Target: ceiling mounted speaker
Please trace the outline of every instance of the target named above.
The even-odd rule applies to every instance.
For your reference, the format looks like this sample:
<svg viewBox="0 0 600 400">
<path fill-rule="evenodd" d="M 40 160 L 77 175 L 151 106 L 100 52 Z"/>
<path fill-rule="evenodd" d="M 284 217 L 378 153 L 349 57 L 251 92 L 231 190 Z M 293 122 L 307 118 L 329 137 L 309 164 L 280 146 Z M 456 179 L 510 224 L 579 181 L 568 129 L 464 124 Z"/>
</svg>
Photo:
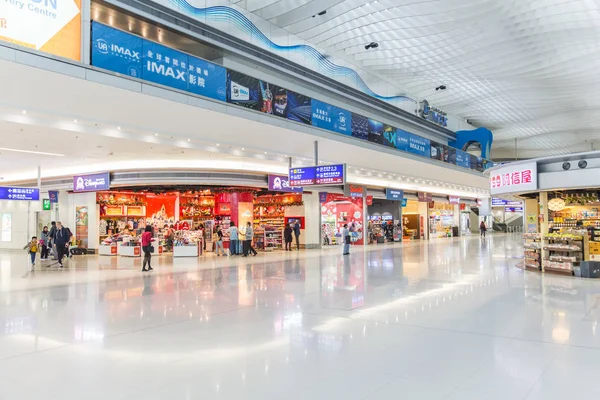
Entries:
<svg viewBox="0 0 600 400">
<path fill-rule="evenodd" d="M 551 200 L 548 202 L 548 209 L 552 211 L 559 211 L 563 210 L 566 206 L 566 204 L 564 200 L 560 198 L 556 198 Z"/>
<path fill-rule="evenodd" d="M 587 161 L 585 160 L 580 160 L 578 163 L 579 168 L 583 169 L 587 167 Z"/>
<path fill-rule="evenodd" d="M 571 165 L 569 162 L 564 162 L 562 165 L 563 170 L 565 170 L 565 171 L 570 169 Z"/>
</svg>

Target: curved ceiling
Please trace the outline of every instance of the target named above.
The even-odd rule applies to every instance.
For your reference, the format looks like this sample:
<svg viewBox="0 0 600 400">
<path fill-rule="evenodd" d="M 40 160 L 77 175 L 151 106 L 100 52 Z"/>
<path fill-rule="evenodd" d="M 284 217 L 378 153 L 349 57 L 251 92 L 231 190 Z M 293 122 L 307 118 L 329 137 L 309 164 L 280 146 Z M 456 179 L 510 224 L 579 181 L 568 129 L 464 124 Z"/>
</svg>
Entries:
<svg viewBox="0 0 600 400">
<path fill-rule="evenodd" d="M 600 82 L 595 71 L 600 65 L 600 54 L 597 50 L 600 39 L 600 0 L 267 0 L 231 0 L 233 4 L 259 16 L 333 55 L 344 58 L 389 81 L 393 81 L 408 92 L 448 112 L 467 119 L 477 126 L 486 126 L 494 132 L 493 158 L 525 158 L 592 150 L 600 146 L 596 125 L 600 119 Z M 369 42 L 378 42 L 379 48 L 364 50 Z M 434 89 L 441 85 L 448 87 L 443 92 Z"/>
</svg>

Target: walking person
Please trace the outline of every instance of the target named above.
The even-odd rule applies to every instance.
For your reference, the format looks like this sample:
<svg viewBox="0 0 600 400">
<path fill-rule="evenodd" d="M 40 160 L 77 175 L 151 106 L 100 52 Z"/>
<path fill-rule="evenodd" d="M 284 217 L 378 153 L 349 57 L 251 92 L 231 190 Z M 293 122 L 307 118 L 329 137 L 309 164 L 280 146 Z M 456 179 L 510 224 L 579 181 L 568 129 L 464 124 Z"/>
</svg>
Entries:
<svg viewBox="0 0 600 400">
<path fill-rule="evenodd" d="M 343 251 L 343 255 L 348 255 L 350 254 L 350 250 L 351 238 L 350 231 L 348 228 L 348 224 L 344 224 L 343 227 L 342 233 L 342 237 L 344 242 Z"/>
<path fill-rule="evenodd" d="M 63 263 L 62 261 L 64 257 L 68 247 L 68 245 L 71 239 L 69 230 L 63 226 L 61 222 L 57 221 L 56 224 L 56 230 L 53 241 L 56 247 L 58 262 L 60 268 L 63 268 Z"/>
<path fill-rule="evenodd" d="M 300 249 L 300 241 L 301 229 L 300 222 L 297 220 L 294 225 L 293 229 L 295 238 L 297 251 L 301 250 Z"/>
<path fill-rule="evenodd" d="M 35 268 L 36 257 L 38 252 L 40 251 L 40 246 L 38 240 L 36 236 L 33 236 L 31 240 L 23 249 L 27 251 L 30 256 L 31 264 L 31 270 L 33 271 Z"/>
<path fill-rule="evenodd" d="M 49 251 L 48 251 L 50 244 L 50 234 L 47 226 L 44 226 L 40 236 L 41 254 L 40 260 L 41 259 L 47 259 Z"/>
<path fill-rule="evenodd" d="M 151 266 L 151 261 L 153 249 L 152 242 L 153 234 L 153 230 L 151 225 L 146 225 L 144 232 L 141 238 L 142 249 L 144 254 L 142 272 L 152 271 L 153 269 Z"/>
<path fill-rule="evenodd" d="M 283 232 L 285 244 L 285 251 L 292 251 L 292 245 L 293 237 L 292 239 L 293 229 L 291 225 L 292 224 L 287 224 Z"/>
<path fill-rule="evenodd" d="M 231 221 L 229 231 L 230 242 L 230 246 L 229 251 L 230 255 L 238 255 L 239 233 L 238 229 L 233 221 Z"/>
<path fill-rule="evenodd" d="M 486 226 L 484 221 L 481 221 L 479 228 L 480 230 L 480 237 L 485 238 L 486 236 L 487 227 Z"/>
<path fill-rule="evenodd" d="M 244 250 L 244 257 L 247 257 L 250 252 L 255 256 L 258 254 L 252 245 L 253 237 L 253 230 L 252 223 L 248 221 L 245 233 Z"/>
<path fill-rule="evenodd" d="M 225 253 L 223 243 L 223 234 L 221 226 L 218 226 L 217 229 L 216 236 L 217 234 L 217 239 L 215 243 L 215 251 L 217 255 L 218 256 L 222 255 L 225 256 Z"/>
<path fill-rule="evenodd" d="M 54 241 L 54 237 L 56 233 L 56 222 L 54 221 L 51 222 L 51 227 L 49 231 L 49 240 L 50 238 L 49 245 L 49 253 L 53 254 L 53 258 L 56 254 L 53 253 L 55 253 L 54 246 L 55 245 Z"/>
</svg>

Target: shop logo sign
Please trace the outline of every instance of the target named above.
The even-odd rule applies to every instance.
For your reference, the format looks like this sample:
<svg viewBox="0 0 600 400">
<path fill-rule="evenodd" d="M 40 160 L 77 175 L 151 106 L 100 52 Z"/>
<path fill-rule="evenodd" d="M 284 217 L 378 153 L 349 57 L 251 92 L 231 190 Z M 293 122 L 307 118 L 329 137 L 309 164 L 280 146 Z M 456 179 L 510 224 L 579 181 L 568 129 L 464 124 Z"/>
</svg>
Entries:
<svg viewBox="0 0 600 400">
<path fill-rule="evenodd" d="M 268 175 L 269 185 L 269 190 L 274 191 L 289 192 L 293 192 L 302 193 L 303 189 L 300 187 L 290 187 L 289 180 L 289 176 L 277 175 Z"/>
<path fill-rule="evenodd" d="M 250 98 L 249 88 L 232 81 L 231 84 L 231 96 L 232 100 L 244 101 L 248 101 Z"/>
<path fill-rule="evenodd" d="M 73 183 L 74 192 L 95 191 L 102 190 L 106 190 L 110 189 L 110 176 L 108 172 L 104 173 L 87 175 L 74 176 L 74 185 Z"/>
<path fill-rule="evenodd" d="M 345 113 L 341 112 L 340 112 L 338 116 L 339 126 L 340 129 L 346 129 L 347 120 L 346 117 Z"/>
</svg>

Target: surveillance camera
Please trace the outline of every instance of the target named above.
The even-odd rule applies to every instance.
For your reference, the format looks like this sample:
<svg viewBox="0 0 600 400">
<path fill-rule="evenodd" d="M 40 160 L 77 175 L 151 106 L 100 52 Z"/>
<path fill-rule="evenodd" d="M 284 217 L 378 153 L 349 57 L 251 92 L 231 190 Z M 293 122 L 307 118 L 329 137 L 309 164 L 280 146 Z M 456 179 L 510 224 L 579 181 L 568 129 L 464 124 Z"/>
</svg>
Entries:
<svg viewBox="0 0 600 400">
<path fill-rule="evenodd" d="M 379 44 L 376 42 L 372 42 L 370 43 L 364 47 L 366 48 L 364 49 L 369 50 L 371 48 L 378 48 Z"/>
<path fill-rule="evenodd" d="M 436 91 L 441 90 L 446 90 L 446 86 L 445 85 L 441 85 L 435 88 Z"/>
<path fill-rule="evenodd" d="M 583 169 L 587 167 L 587 161 L 585 160 L 580 160 L 578 163 L 579 168 Z"/>
<path fill-rule="evenodd" d="M 570 169 L 571 165 L 569 162 L 564 162 L 562 166 L 563 170 L 567 171 L 568 170 Z"/>
</svg>

